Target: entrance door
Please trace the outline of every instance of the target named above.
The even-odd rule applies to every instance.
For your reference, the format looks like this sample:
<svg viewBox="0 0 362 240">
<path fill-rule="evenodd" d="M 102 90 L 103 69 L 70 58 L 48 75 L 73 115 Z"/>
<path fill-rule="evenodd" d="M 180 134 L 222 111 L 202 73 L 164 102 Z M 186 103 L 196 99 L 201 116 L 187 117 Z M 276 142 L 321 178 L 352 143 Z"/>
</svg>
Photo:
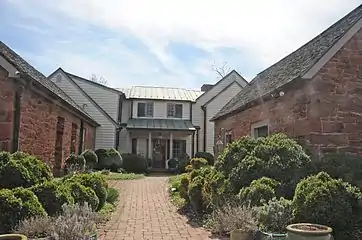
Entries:
<svg viewBox="0 0 362 240">
<path fill-rule="evenodd" d="M 165 168 L 166 154 L 166 140 L 162 139 L 163 140 L 158 139 L 154 139 L 153 142 L 153 168 Z"/>
</svg>

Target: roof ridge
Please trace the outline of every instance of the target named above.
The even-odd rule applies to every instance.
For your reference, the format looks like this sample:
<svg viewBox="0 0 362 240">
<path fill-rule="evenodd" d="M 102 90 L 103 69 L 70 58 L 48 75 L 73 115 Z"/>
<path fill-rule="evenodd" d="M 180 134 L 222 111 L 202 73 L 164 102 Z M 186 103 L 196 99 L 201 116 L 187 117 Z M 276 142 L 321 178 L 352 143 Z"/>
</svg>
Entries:
<svg viewBox="0 0 362 240">
<path fill-rule="evenodd" d="M 154 86 L 140 85 L 136 85 L 131 87 L 132 88 L 136 87 L 149 88 L 156 88 L 171 89 L 180 89 L 189 91 L 193 91 L 202 92 L 202 91 L 194 89 L 181 88 L 177 87 L 173 87 L 159 86 Z"/>
<path fill-rule="evenodd" d="M 301 46 L 295 50 L 290 53 L 286 55 L 278 61 L 273 64 L 257 74 L 249 83 L 251 84 L 257 77 L 266 71 L 271 69 L 273 67 L 292 55 L 298 51 L 304 48 L 304 47 L 320 37 L 325 33 L 332 29 L 342 21 L 345 19 L 359 8 L 362 8 L 362 4 L 360 5 L 350 12 L 346 14 L 340 19 L 326 29 L 322 30 L 318 35 L 314 37 L 306 43 Z M 359 19 L 361 19 L 362 17 L 362 15 L 361 15 Z M 340 39 L 343 35 L 342 35 L 338 38 Z"/>
</svg>

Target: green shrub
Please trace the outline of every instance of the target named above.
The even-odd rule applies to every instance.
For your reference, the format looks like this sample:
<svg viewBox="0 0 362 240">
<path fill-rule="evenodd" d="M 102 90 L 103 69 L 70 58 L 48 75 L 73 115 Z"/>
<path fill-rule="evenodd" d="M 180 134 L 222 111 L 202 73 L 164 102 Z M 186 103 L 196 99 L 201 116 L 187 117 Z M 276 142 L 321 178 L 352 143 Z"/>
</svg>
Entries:
<svg viewBox="0 0 362 240">
<path fill-rule="evenodd" d="M 308 175 L 311 170 L 311 163 L 310 158 L 303 149 L 297 142 L 289 138 L 283 134 L 276 134 L 269 137 L 253 139 L 249 137 L 245 137 L 228 145 L 220 155 L 215 164 L 216 168 L 224 173 L 230 180 L 235 192 L 239 192 L 240 189 L 249 185 L 253 180 L 265 176 L 276 180 L 281 183 L 281 192 L 284 196 L 293 197 L 295 187 L 299 180 Z"/>
<path fill-rule="evenodd" d="M 43 216 L 47 215 L 45 210 L 39 201 L 37 197 L 31 190 L 23 188 L 14 188 L 13 191 L 14 196 L 22 200 L 22 207 L 20 213 L 22 221 L 24 219 L 26 219 L 35 216 Z"/>
<path fill-rule="evenodd" d="M 84 203 L 88 203 L 90 207 L 94 210 L 96 210 L 99 204 L 99 200 L 96 194 L 92 188 L 83 186 L 81 183 L 75 182 L 66 182 L 67 186 L 70 190 L 75 204 L 84 205 Z"/>
<path fill-rule="evenodd" d="M 30 191 L 26 189 L 21 188 L 17 188 L 12 190 L 6 189 L 0 189 L 0 207 L 1 211 L 0 218 L 0 233 L 8 233 L 14 229 L 21 221 L 30 217 L 37 216 L 45 216 L 46 212 L 45 211 L 39 202 L 36 196 Z"/>
<path fill-rule="evenodd" d="M 114 205 L 118 199 L 119 197 L 119 193 L 116 189 L 112 188 L 108 188 L 107 191 L 107 197 L 106 202 L 110 203 Z"/>
<path fill-rule="evenodd" d="M 122 168 L 128 172 L 129 173 L 145 173 L 147 169 L 147 159 L 142 156 L 136 154 L 124 153 L 126 154 L 122 154 L 123 162 Z"/>
<path fill-rule="evenodd" d="M 94 169 L 98 163 L 98 157 L 94 151 L 89 149 L 85 150 L 82 154 L 82 155 L 84 158 L 86 163 L 86 167 L 89 169 Z"/>
<path fill-rule="evenodd" d="M 99 200 L 99 204 L 97 208 L 95 209 L 98 211 L 103 207 L 106 201 L 107 195 L 107 187 L 108 187 L 103 175 L 98 173 L 89 173 L 87 174 L 76 174 L 64 180 L 66 182 L 78 182 L 86 187 L 93 189 Z"/>
<path fill-rule="evenodd" d="M 153 162 L 152 158 L 147 158 L 147 162 L 148 168 L 152 168 L 153 164 Z"/>
<path fill-rule="evenodd" d="M 96 155 L 97 155 L 98 159 L 97 169 L 101 170 L 104 169 L 108 169 L 114 171 L 116 171 L 122 167 L 123 161 L 122 155 L 115 149 L 113 148 L 109 148 L 111 149 L 99 149 L 95 151 Z"/>
<path fill-rule="evenodd" d="M 176 159 L 172 158 L 173 159 L 169 159 L 167 163 L 168 164 L 168 168 L 171 169 L 175 169 L 177 167 L 178 161 Z"/>
<path fill-rule="evenodd" d="M 4 161 L 2 166 L 0 166 L 0 187 L 5 188 L 28 187 L 33 185 L 38 184 L 51 179 L 52 177 L 51 171 L 47 165 L 33 156 L 21 152 L 17 152 L 9 156 L 9 154 L 3 153 L 2 157 Z"/>
<path fill-rule="evenodd" d="M 190 162 L 190 163 L 192 167 L 192 169 L 199 169 L 208 165 L 208 163 L 206 159 L 202 158 L 192 158 Z"/>
<path fill-rule="evenodd" d="M 278 198 L 273 198 L 266 203 L 262 206 L 257 208 L 257 215 L 261 230 L 271 233 L 285 233 L 287 226 L 292 223 L 293 216 L 292 214 L 293 210 L 292 205 L 292 201 L 283 198 L 277 199 Z"/>
<path fill-rule="evenodd" d="M 19 187 L 30 187 L 33 183 L 32 184 L 30 173 L 27 168 L 18 161 L 12 160 L 11 159 L 8 163 L 3 166 L 0 170 L 0 187 L 5 188 L 10 188 L 8 189 Z"/>
<path fill-rule="evenodd" d="M 0 168 L 8 163 L 11 159 L 11 154 L 8 152 L 3 151 L 1 152 L 0 153 Z"/>
<path fill-rule="evenodd" d="M 203 178 L 202 176 L 197 176 L 190 181 L 188 188 L 188 194 L 189 200 L 192 206 L 195 211 L 199 211 L 203 209 L 203 203 L 202 192 L 202 188 L 204 183 Z"/>
<path fill-rule="evenodd" d="M 222 173 L 211 167 L 211 171 L 205 176 L 203 190 L 202 195 L 206 206 L 209 207 L 214 208 L 215 206 L 219 206 L 221 205 L 226 201 L 233 199 L 232 187 L 231 187 L 230 183 L 225 177 Z"/>
<path fill-rule="evenodd" d="M 246 202 L 252 206 L 260 206 L 267 202 L 275 197 L 276 197 L 276 190 L 279 185 L 280 184 L 276 181 L 272 179 L 264 177 L 261 178 L 253 181 L 252 182 L 249 187 L 242 188 L 239 193 L 239 197 L 242 202 Z"/>
<path fill-rule="evenodd" d="M 311 222 L 331 226 L 334 230 L 336 239 L 342 239 L 342 236 L 350 231 L 349 227 L 353 225 L 354 217 L 359 215 L 361 213 L 359 203 L 361 196 L 360 190 L 341 180 L 333 179 L 326 172 L 321 172 L 316 175 L 314 175 L 302 180 L 297 186 L 293 202 L 293 214 L 296 222 Z"/>
<path fill-rule="evenodd" d="M 65 170 L 66 174 L 73 172 L 83 172 L 85 169 L 85 157 L 84 159 L 83 155 L 79 155 L 71 154 L 65 161 Z"/>
<path fill-rule="evenodd" d="M 0 233 L 8 233 L 19 223 L 21 214 L 22 204 L 21 199 L 15 197 L 12 191 L 8 189 L 1 189 L 0 192 L 0 207 L 1 211 L 0 218 Z"/>
<path fill-rule="evenodd" d="M 337 179 L 341 178 L 342 180 L 350 183 L 357 186 L 362 187 L 362 157 L 360 156 L 348 154 L 327 154 L 319 161 L 315 161 L 314 164 L 318 172 L 322 171 L 326 172 L 333 178 L 337 178 Z"/>
<path fill-rule="evenodd" d="M 52 171 L 51 170 L 49 166 L 41 160 L 34 156 L 21 152 L 16 152 L 11 155 L 11 158 L 21 163 L 21 165 L 25 166 L 28 170 L 30 174 L 32 185 L 38 184 L 53 179 Z"/>
<path fill-rule="evenodd" d="M 74 204 L 74 199 L 73 199 L 69 188 L 63 184 L 59 184 L 59 182 L 55 181 L 49 181 L 42 184 L 34 186 L 35 187 L 30 188 L 34 193 L 37 197 L 39 201 L 49 215 L 53 216 L 61 212 L 63 204 Z"/>
<path fill-rule="evenodd" d="M 188 174 L 182 174 L 179 191 L 181 197 L 187 201 L 187 202 L 189 201 L 188 194 L 189 180 L 190 182 Z"/>
<path fill-rule="evenodd" d="M 195 154 L 195 158 L 202 158 L 207 160 L 209 166 L 210 164 L 211 166 L 214 165 L 214 157 L 211 153 L 207 152 L 198 152 Z"/>
<path fill-rule="evenodd" d="M 190 157 L 186 154 L 181 154 L 178 158 L 178 163 L 177 168 L 179 173 L 184 173 L 186 168 L 186 166 L 190 164 Z"/>
</svg>

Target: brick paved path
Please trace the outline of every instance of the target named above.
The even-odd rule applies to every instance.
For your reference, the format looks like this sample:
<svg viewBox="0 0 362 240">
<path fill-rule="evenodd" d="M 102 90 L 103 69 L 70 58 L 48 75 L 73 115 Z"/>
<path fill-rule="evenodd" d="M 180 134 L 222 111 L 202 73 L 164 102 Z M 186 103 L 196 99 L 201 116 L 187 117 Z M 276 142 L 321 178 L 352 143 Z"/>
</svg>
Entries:
<svg viewBox="0 0 362 240">
<path fill-rule="evenodd" d="M 104 228 L 104 232 L 100 236 L 100 240 L 113 240 L 130 239 L 134 240 L 151 239 L 190 239 L 195 240 L 210 239 L 210 233 L 201 228 L 195 228 L 187 223 L 187 218 L 177 213 L 177 208 L 170 203 L 167 187 L 167 177 L 146 177 L 145 179 L 111 182 L 111 186 L 120 189 L 120 201 L 116 210 L 111 219 Z"/>
</svg>

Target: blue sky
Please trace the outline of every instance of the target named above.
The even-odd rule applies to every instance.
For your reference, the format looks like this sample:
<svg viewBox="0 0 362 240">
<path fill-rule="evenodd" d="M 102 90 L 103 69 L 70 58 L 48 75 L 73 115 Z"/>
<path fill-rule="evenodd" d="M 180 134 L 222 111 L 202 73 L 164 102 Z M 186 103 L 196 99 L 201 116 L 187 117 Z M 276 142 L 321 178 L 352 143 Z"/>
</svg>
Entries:
<svg viewBox="0 0 362 240">
<path fill-rule="evenodd" d="M 38 0 L 0 0 L 0 39 L 22 56 L 46 76 L 60 66 L 66 71 L 88 78 L 93 74 L 103 76 L 112 87 L 128 87 L 134 85 L 167 86 L 197 89 L 204 83 L 215 83 L 219 76 L 212 70 L 214 66 L 223 66 L 226 61 L 228 68 L 236 70 L 249 81 L 259 72 L 302 45 L 360 4 L 360 0 L 247 0 L 200 0 L 196 1 L 186 0 L 63 0 L 56 1 Z"/>
</svg>

